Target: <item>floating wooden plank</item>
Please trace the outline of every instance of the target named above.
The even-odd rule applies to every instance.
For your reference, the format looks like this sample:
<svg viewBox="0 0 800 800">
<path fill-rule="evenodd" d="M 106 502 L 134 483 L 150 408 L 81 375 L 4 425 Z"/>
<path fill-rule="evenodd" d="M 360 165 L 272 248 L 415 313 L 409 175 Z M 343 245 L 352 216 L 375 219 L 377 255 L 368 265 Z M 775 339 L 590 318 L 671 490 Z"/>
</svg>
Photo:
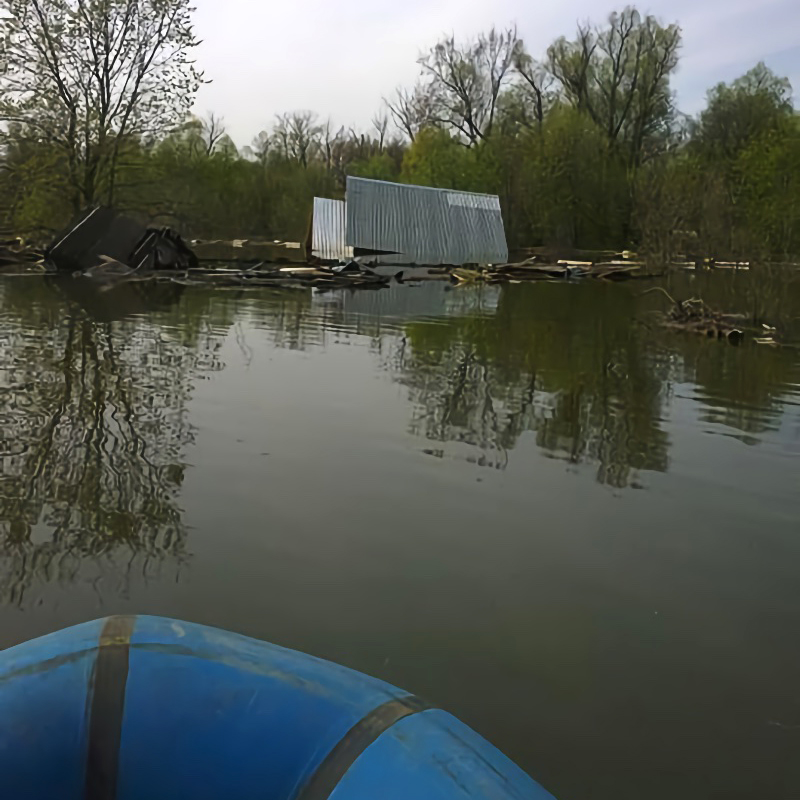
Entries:
<svg viewBox="0 0 800 800">
<path fill-rule="evenodd" d="M 198 259 L 202 261 L 237 263 L 248 262 L 264 262 L 298 264 L 307 264 L 306 250 L 298 243 L 269 242 L 239 239 L 241 240 L 198 241 L 192 244 L 193 249 Z"/>
<path fill-rule="evenodd" d="M 296 274 L 309 273 L 307 274 L 315 273 L 321 275 L 325 275 L 330 274 L 315 267 L 281 267 L 278 271 L 282 273 L 289 273 Z"/>
</svg>

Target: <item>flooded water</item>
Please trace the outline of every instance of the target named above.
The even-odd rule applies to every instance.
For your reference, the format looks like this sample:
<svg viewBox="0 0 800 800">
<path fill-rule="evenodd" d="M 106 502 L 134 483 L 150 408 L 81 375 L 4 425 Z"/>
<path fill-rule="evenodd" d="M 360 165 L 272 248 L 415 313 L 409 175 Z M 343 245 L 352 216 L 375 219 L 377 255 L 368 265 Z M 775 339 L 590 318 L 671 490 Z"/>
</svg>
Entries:
<svg viewBox="0 0 800 800">
<path fill-rule="evenodd" d="M 118 612 L 162 614 L 223 627 L 328 658 L 391 681 L 454 712 L 500 747 L 562 800 L 668 798 L 798 798 L 800 787 L 800 350 L 745 344 L 740 347 L 660 330 L 647 310 L 665 306 L 657 294 L 640 296 L 646 285 L 546 284 L 454 289 L 439 283 L 356 294 L 150 289 L 134 284 L 102 291 L 73 282 L 58 287 L 38 279 L 7 279 L 0 288 L 0 648 L 78 622 Z M 796 337 L 800 302 L 797 282 L 771 293 L 751 275 L 676 276 L 668 288 L 679 297 L 699 294 L 728 310 L 769 310 Z"/>
</svg>

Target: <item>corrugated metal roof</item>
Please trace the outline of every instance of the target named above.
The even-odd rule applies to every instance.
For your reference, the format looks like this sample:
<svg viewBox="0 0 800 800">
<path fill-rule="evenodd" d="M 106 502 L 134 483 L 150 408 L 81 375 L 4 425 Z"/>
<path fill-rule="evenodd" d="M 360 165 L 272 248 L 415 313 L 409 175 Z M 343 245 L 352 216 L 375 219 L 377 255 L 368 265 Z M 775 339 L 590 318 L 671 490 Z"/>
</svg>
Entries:
<svg viewBox="0 0 800 800">
<path fill-rule="evenodd" d="M 478 263 L 482 264 L 507 262 L 508 251 L 499 200 L 496 196 L 392 183 L 348 176 L 346 210 L 346 244 L 359 249 L 403 254 L 395 262 L 425 265 Z"/>
<path fill-rule="evenodd" d="M 314 198 L 312 234 L 312 253 L 320 259 L 333 261 L 353 258 L 353 248 L 347 246 L 345 240 L 346 212 L 345 201 L 319 198 Z"/>
</svg>

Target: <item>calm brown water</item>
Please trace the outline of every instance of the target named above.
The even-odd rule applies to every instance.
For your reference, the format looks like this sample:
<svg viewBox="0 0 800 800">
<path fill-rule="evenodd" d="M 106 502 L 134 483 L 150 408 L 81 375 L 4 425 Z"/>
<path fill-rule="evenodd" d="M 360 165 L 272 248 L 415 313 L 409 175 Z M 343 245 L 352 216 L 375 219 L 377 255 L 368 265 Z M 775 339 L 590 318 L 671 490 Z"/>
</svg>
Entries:
<svg viewBox="0 0 800 800">
<path fill-rule="evenodd" d="M 0 292 L 0 648 L 84 620 L 121 612 L 161 614 L 228 628 L 346 664 L 407 688 L 452 711 L 485 735 L 563 800 L 669 798 L 798 798 L 800 790 L 800 349 L 727 345 L 658 330 L 646 310 L 664 305 L 642 285 L 552 284 L 452 290 L 440 283 L 357 294 L 167 291 L 156 296 L 138 284 L 97 293 L 73 283 L 61 289 L 37 279 L 7 279 Z M 676 276 L 669 289 L 684 298 L 696 293 L 731 310 L 767 308 L 796 338 L 800 304 L 797 283 L 771 291 L 743 275 Z"/>
</svg>

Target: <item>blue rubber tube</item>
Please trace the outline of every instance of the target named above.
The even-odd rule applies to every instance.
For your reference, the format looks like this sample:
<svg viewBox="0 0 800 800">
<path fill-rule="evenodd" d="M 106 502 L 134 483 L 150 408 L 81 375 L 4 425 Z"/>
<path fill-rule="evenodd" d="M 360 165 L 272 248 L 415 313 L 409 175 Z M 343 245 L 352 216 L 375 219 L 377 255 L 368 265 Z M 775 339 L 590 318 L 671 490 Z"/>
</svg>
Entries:
<svg viewBox="0 0 800 800">
<path fill-rule="evenodd" d="M 446 712 L 429 707 L 396 687 L 340 666 L 276 646 L 212 628 L 156 617 L 111 617 L 43 637 L 0 653 L 0 796 L 5 800 L 312 800 L 507 799 L 552 800 L 552 796 L 482 738 Z"/>
</svg>

